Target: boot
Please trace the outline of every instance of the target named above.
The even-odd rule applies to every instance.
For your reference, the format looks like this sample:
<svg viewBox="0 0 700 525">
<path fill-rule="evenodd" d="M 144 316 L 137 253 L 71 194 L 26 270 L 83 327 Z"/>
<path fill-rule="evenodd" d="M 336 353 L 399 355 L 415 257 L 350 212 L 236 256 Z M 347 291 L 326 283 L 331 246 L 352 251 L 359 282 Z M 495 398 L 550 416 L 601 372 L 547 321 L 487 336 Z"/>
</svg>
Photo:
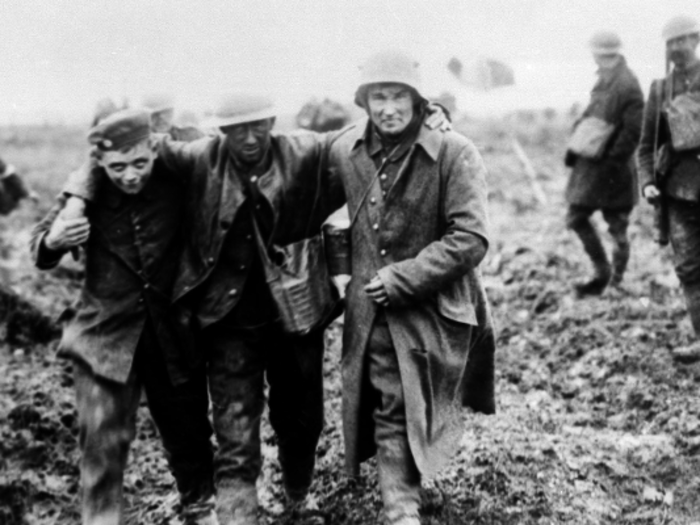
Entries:
<svg viewBox="0 0 700 525">
<path fill-rule="evenodd" d="M 604 249 L 599 237 L 590 222 L 585 221 L 585 223 L 577 225 L 575 231 L 579 237 L 583 245 L 584 249 L 589 256 L 594 267 L 594 275 L 592 279 L 584 283 L 576 284 L 575 287 L 576 292 L 579 297 L 590 295 L 600 295 L 604 291 L 610 280 L 611 276 L 611 268 Z"/>
<path fill-rule="evenodd" d="M 238 480 L 228 480 L 217 485 L 216 512 L 218 519 L 220 525 L 259 525 L 257 515 L 258 507 L 257 492 L 255 484 Z"/>
<path fill-rule="evenodd" d="M 379 481 L 387 524 L 392 525 L 420 525 L 419 513 L 420 501 L 420 474 L 415 464 L 407 439 L 403 437 L 383 440 L 378 444 L 378 452 L 377 457 L 378 465 Z"/>
<path fill-rule="evenodd" d="M 220 525 L 215 510 L 215 497 L 211 496 L 205 500 L 190 503 L 182 505 L 179 514 L 182 525 Z"/>
<path fill-rule="evenodd" d="M 621 284 L 630 256 L 630 244 L 625 239 L 625 242 L 616 242 L 612 254 L 612 275 L 610 284 L 614 286 L 618 286 Z"/>
</svg>

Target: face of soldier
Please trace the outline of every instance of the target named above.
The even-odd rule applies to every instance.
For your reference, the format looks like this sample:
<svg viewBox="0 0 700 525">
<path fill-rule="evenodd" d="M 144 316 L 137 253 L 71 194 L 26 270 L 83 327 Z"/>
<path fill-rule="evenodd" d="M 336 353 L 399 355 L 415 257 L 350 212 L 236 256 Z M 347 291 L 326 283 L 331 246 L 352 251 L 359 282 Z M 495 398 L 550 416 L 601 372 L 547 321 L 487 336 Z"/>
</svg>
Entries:
<svg viewBox="0 0 700 525">
<path fill-rule="evenodd" d="M 700 35 L 696 34 L 684 35 L 667 41 L 666 47 L 669 60 L 674 64 L 674 66 L 683 68 L 691 63 L 695 60 L 696 54 L 695 56 L 696 49 L 700 40 Z"/>
<path fill-rule="evenodd" d="M 400 135 L 410 123 L 413 117 L 414 100 L 410 88 L 401 84 L 388 83 L 369 86 L 367 94 L 367 106 L 370 119 L 383 135 L 390 136 Z"/>
<path fill-rule="evenodd" d="M 274 124 L 275 118 L 271 118 L 220 128 L 226 137 L 226 142 L 229 152 L 239 161 L 245 164 L 252 165 L 258 164 L 264 157 L 270 145 L 270 134 Z"/>
<path fill-rule="evenodd" d="M 157 156 L 154 144 L 148 139 L 121 150 L 100 152 L 98 163 L 105 171 L 110 180 L 123 192 L 129 194 L 137 194 L 142 190 L 151 176 L 154 162 Z"/>
<path fill-rule="evenodd" d="M 609 71 L 615 68 L 615 66 L 619 63 L 620 59 L 620 54 L 595 54 L 594 52 L 593 57 L 595 62 L 602 71 Z"/>
</svg>

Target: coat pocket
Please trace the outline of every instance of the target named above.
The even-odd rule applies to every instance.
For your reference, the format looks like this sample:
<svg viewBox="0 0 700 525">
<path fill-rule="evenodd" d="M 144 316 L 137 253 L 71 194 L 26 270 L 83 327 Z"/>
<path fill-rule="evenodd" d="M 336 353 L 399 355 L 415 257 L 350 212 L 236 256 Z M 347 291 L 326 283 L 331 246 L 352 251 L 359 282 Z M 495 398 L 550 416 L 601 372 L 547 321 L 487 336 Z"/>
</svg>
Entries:
<svg viewBox="0 0 700 525">
<path fill-rule="evenodd" d="M 445 318 L 461 323 L 476 326 L 478 325 L 475 308 L 471 300 L 466 278 L 456 282 L 444 290 L 438 292 L 437 299 L 438 312 Z"/>
</svg>

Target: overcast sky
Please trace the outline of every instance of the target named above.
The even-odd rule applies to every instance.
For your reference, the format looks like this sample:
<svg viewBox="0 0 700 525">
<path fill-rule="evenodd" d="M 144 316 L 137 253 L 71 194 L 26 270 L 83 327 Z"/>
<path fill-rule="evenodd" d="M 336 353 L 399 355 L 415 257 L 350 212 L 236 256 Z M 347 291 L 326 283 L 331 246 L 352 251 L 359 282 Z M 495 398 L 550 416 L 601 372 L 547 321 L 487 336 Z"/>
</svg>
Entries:
<svg viewBox="0 0 700 525">
<path fill-rule="evenodd" d="M 452 55 L 466 60 L 478 56 L 496 57 L 514 65 L 518 84 L 540 91 L 558 88 L 557 102 L 580 100 L 590 90 L 594 69 L 586 44 L 592 32 L 603 28 L 616 30 L 623 38 L 625 55 L 646 89 L 650 79 L 663 73 L 663 45 L 659 29 L 670 16 L 683 13 L 700 17 L 700 3 L 676 0 L 316 0 L 0 0 L 0 17 L 3 27 L 0 85 L 0 120 L 14 122 L 46 118 L 73 121 L 87 120 L 100 96 L 129 97 L 134 104 L 147 92 L 171 91 L 181 106 L 202 111 L 223 92 L 237 90 L 265 90 L 290 108 L 311 94 L 328 95 L 349 100 L 355 88 L 358 64 L 371 52 L 388 46 L 407 49 L 419 59 L 432 91 L 442 88 L 444 66 Z"/>
</svg>

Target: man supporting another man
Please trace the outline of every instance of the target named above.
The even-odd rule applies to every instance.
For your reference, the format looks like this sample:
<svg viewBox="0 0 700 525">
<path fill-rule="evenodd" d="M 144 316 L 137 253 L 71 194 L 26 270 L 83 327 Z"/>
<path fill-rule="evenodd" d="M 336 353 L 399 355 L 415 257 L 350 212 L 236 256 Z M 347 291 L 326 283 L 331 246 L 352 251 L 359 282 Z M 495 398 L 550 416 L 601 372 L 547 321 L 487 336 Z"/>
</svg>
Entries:
<svg viewBox="0 0 700 525">
<path fill-rule="evenodd" d="M 668 211 L 668 231 L 674 254 L 674 265 L 685 295 L 687 307 L 696 337 L 700 334 L 700 158 L 700 135 L 697 124 L 689 137 L 683 137 L 690 129 L 674 129 L 670 126 L 669 113 L 682 116 L 684 106 L 695 101 L 696 112 L 700 95 L 700 61 L 695 53 L 700 39 L 700 26 L 695 19 L 685 16 L 679 16 L 670 20 L 663 28 L 662 35 L 665 41 L 667 58 L 673 66 L 665 78 L 654 81 L 651 86 L 644 114 L 643 129 L 638 152 L 638 162 L 643 193 L 646 199 L 653 203 L 664 200 L 663 205 Z M 678 361 L 689 362 L 700 360 L 700 340 L 688 346 L 675 349 L 674 356 Z M 688 138 L 692 143 L 682 144 Z"/>
<path fill-rule="evenodd" d="M 627 234 L 630 214 L 638 199 L 637 180 L 631 160 L 639 139 L 643 109 L 643 95 L 637 79 L 627 65 L 625 59 L 620 53 L 621 41 L 615 33 L 604 31 L 595 34 L 590 41 L 591 50 L 598 69 L 598 79 L 591 93 L 591 101 L 576 126 L 585 126 L 584 119 L 598 119 L 609 126 L 610 134 L 595 157 L 589 157 L 567 150 L 566 165 L 572 168 L 566 191 L 566 198 L 569 204 L 566 221 L 568 227 L 577 234 L 594 266 L 594 275 L 591 280 L 576 285 L 576 292 L 580 296 L 601 294 L 609 283 L 620 285 L 630 256 L 630 246 Z M 590 221 L 590 216 L 597 210 L 601 210 L 613 240 L 612 269 L 601 240 Z"/>
<path fill-rule="evenodd" d="M 358 475 L 360 463 L 376 453 L 386 521 L 392 525 L 419 525 L 419 512 L 421 476 L 431 476 L 444 467 L 460 443 L 464 428 L 460 408 L 464 405 L 486 413 L 494 413 L 493 364 L 495 344 L 490 315 L 478 268 L 488 249 L 485 168 L 477 150 L 469 140 L 452 131 L 443 132 L 422 127 L 427 102 L 421 94 L 418 63 L 403 52 L 387 51 L 371 56 L 361 69 L 362 79 L 354 101 L 367 112 L 369 118 L 346 128 L 331 145 L 329 156 L 330 177 L 341 177 L 351 218 L 351 253 L 352 277 L 349 284 L 343 342 L 343 414 L 346 466 L 350 475 Z"/>
<path fill-rule="evenodd" d="M 151 414 L 159 430 L 180 493 L 185 523 L 214 524 L 213 499 L 211 427 L 207 417 L 206 378 L 202 369 L 191 366 L 191 348 L 185 348 L 171 312 L 170 297 L 183 245 L 181 211 L 189 187 L 187 174 L 171 172 L 158 157 L 149 129 L 149 115 L 146 111 L 128 110 L 111 114 L 91 130 L 89 137 L 98 166 L 95 170 L 95 195 L 87 210 L 87 217 L 67 219 L 61 215 L 65 201 L 64 197 L 35 228 L 32 238 L 32 254 L 39 269 L 53 269 L 67 251 L 84 243 L 86 256 L 85 280 L 76 311 L 68 319 L 59 349 L 60 354 L 73 360 L 80 436 L 82 508 L 83 524 L 116 525 L 123 523 L 122 481 L 130 444 L 135 436 L 135 419 L 142 389 L 146 394 Z"/>
</svg>

